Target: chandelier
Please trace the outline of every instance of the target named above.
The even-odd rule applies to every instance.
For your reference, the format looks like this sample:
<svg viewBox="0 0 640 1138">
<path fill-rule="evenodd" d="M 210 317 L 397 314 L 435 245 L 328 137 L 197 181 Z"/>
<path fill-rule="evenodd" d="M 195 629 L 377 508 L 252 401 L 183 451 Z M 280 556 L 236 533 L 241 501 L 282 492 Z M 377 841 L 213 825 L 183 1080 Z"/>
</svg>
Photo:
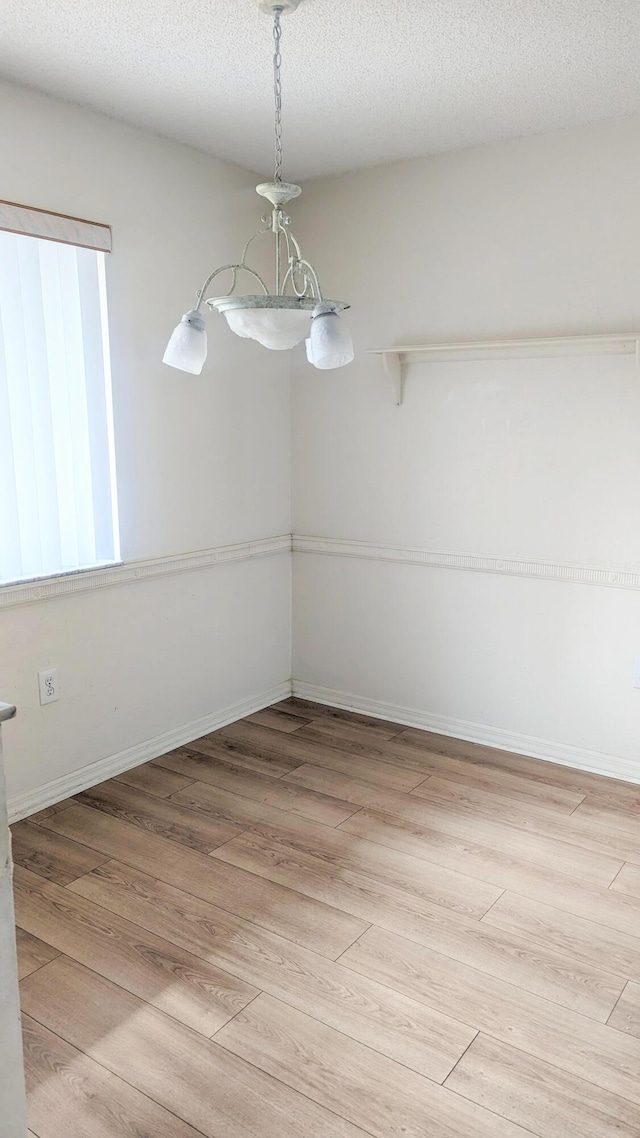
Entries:
<svg viewBox="0 0 640 1138">
<path fill-rule="evenodd" d="M 224 315 L 231 330 L 241 337 L 250 338 L 271 349 L 287 351 L 306 339 L 307 358 L 317 369 L 339 368 L 353 360 L 354 352 L 350 334 L 339 315 L 349 305 L 324 298 L 315 269 L 303 256 L 299 244 L 291 230 L 286 208 L 289 202 L 301 194 L 301 187 L 282 180 L 281 74 L 281 13 L 296 10 L 300 0 L 257 0 L 262 11 L 273 13 L 275 130 L 275 180 L 256 186 L 257 192 L 271 203 L 271 212 L 261 216 L 262 226 L 246 243 L 239 262 L 221 266 L 210 274 L 198 292 L 196 307 L 185 314 L 172 334 L 163 357 L 164 363 L 189 373 L 200 374 L 207 355 L 207 338 L 203 313 L 203 305 Z M 270 292 L 262 276 L 246 262 L 251 242 L 266 234 L 272 235 L 274 250 L 274 291 Z M 230 286 L 226 295 L 204 298 L 211 282 L 221 274 L 230 274 Z M 236 293 L 239 274 L 249 275 L 262 291 L 250 294 Z"/>
</svg>

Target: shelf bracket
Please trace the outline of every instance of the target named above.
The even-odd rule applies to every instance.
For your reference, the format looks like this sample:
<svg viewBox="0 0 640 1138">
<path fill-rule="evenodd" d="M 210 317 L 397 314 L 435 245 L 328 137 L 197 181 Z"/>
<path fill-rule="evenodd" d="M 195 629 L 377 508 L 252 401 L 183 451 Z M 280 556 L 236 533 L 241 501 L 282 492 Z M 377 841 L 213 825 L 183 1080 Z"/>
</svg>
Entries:
<svg viewBox="0 0 640 1138">
<path fill-rule="evenodd" d="M 390 351 L 381 353 L 384 367 L 387 377 L 391 382 L 393 399 L 396 406 L 400 406 L 403 401 L 403 394 L 405 375 L 405 365 L 402 357 L 400 353 Z"/>
</svg>

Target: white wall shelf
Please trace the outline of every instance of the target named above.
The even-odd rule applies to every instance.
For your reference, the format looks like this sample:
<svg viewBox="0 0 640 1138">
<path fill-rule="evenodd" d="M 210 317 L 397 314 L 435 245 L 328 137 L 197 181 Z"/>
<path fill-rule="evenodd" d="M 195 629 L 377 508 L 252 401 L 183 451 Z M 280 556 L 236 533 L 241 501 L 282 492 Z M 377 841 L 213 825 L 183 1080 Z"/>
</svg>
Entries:
<svg viewBox="0 0 640 1138">
<path fill-rule="evenodd" d="M 391 382 L 394 402 L 398 406 L 402 404 L 407 365 L 413 363 L 444 362 L 471 360 L 566 357 L 577 356 L 630 354 L 635 356 L 640 370 L 640 332 L 506 340 L 395 346 L 387 348 L 369 350 L 369 354 L 380 355 L 386 374 Z"/>
</svg>

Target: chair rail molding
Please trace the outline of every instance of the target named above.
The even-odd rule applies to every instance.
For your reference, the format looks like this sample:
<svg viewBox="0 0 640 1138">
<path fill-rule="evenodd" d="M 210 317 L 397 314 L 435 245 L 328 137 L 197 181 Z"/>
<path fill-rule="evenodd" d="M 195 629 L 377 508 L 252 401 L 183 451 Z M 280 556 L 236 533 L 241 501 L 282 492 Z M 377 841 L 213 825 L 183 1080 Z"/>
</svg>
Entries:
<svg viewBox="0 0 640 1138">
<path fill-rule="evenodd" d="M 514 359 L 627 354 L 635 356 L 637 369 L 640 376 L 640 332 L 630 332 L 488 341 L 476 341 L 452 343 L 434 343 L 419 345 L 400 345 L 368 350 L 368 354 L 380 356 L 387 376 L 391 384 L 394 404 L 402 405 L 407 366 L 413 363 L 476 361 L 492 359 Z"/>
<path fill-rule="evenodd" d="M 523 558 L 516 558 L 452 551 L 429 550 L 395 546 L 347 539 L 322 538 L 310 536 L 293 535 L 293 552 L 401 563 L 431 568 L 439 568 L 526 577 L 542 580 L 636 590 L 640 589 L 640 569 L 634 570 Z"/>
<path fill-rule="evenodd" d="M 0 585 L 0 608 L 44 600 L 103 587 L 114 586 L 122 584 L 272 555 L 291 551 L 291 533 L 268 538 L 252 540 L 232 545 L 145 560 L 135 561 L 22 582 Z"/>
</svg>

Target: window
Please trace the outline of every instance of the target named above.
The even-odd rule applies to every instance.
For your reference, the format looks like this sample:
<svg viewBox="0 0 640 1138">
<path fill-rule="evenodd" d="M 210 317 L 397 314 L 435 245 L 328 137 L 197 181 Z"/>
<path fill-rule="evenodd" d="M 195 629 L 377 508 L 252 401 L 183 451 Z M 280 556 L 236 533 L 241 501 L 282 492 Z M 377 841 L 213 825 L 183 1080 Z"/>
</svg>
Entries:
<svg viewBox="0 0 640 1138">
<path fill-rule="evenodd" d="M 104 258 L 110 248 L 110 228 L 0 202 L 0 584 L 80 570 L 119 561 L 119 551 Z"/>
</svg>

